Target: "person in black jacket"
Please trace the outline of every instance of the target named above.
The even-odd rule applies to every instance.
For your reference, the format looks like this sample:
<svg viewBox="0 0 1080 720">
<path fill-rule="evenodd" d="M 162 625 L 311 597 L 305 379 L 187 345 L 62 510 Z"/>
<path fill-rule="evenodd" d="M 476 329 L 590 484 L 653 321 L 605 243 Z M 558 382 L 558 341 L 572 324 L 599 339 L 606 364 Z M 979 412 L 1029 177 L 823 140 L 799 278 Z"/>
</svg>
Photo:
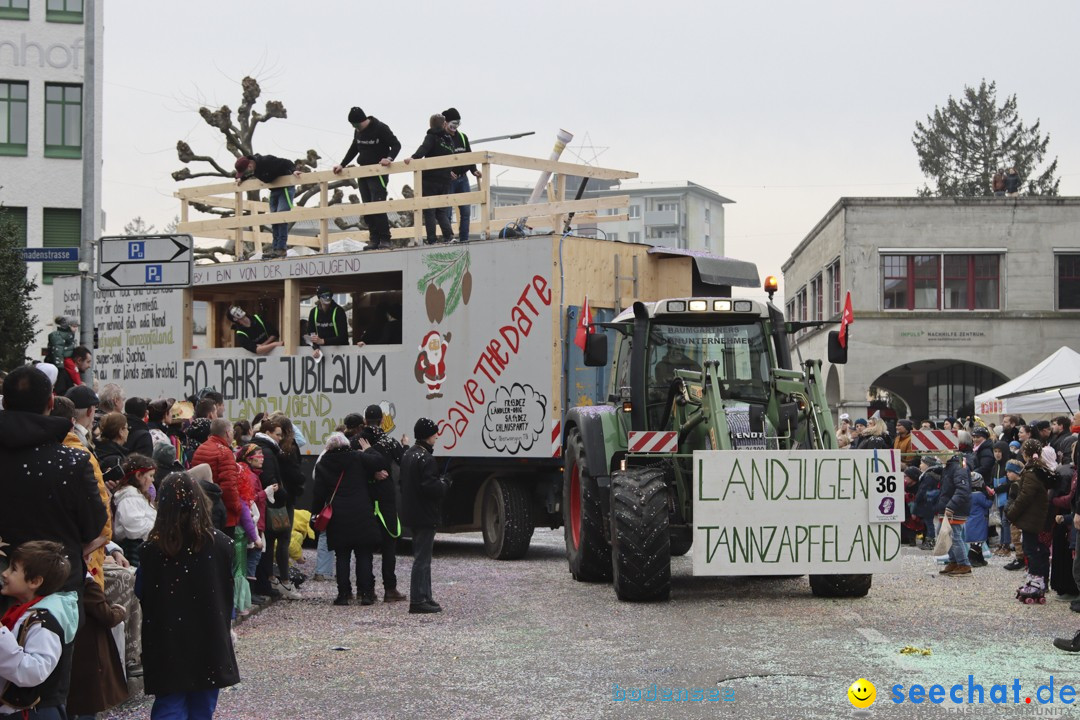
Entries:
<svg viewBox="0 0 1080 720">
<path fill-rule="evenodd" d="M 348 605 L 352 595 L 350 576 L 350 558 L 355 553 L 357 589 L 362 605 L 373 605 L 376 600 L 372 570 L 373 550 L 381 544 L 379 522 L 375 514 L 375 506 L 382 498 L 378 491 L 385 487 L 377 482 L 388 478 L 386 461 L 380 453 L 373 451 L 365 440 L 360 440 L 361 452 L 351 450 L 349 440 L 341 433 L 333 433 L 327 439 L 324 452 L 316 463 L 312 509 L 312 516 L 316 516 L 329 504 L 333 513 L 326 529 L 328 548 L 336 553 L 336 575 L 338 594 L 334 605 Z"/>
<path fill-rule="evenodd" d="M 360 166 L 377 164 L 388 167 L 402 149 L 400 143 L 390 128 L 373 116 L 368 116 L 360 107 L 352 107 L 348 115 L 348 122 L 354 127 L 354 139 L 342 161 L 332 169 L 336 175 L 355 158 Z M 370 238 L 369 244 L 363 249 L 368 250 L 379 249 L 380 245 L 388 248 L 392 236 L 386 212 L 364 215 Z M 387 197 L 387 183 L 385 175 L 356 178 L 363 203 L 386 201 Z"/>
<path fill-rule="evenodd" d="M 403 161 L 408 165 L 412 159 L 431 158 L 453 155 L 455 151 L 449 134 L 446 119 L 440 114 L 430 116 L 429 128 L 423 142 L 414 154 Z M 433 244 L 437 243 L 436 222 L 441 229 L 444 242 L 450 242 L 453 236 L 453 230 L 450 221 L 451 211 L 449 207 L 423 209 L 423 217 L 427 233 L 426 244 Z M 424 197 L 443 195 L 450 193 L 451 173 L 450 167 L 422 171 L 422 193 Z"/>
<path fill-rule="evenodd" d="M 949 551 L 949 561 L 939 573 L 954 576 L 971 575 L 971 565 L 967 550 L 965 527 L 971 506 L 971 494 L 970 473 L 964 465 L 963 455 L 955 455 L 946 462 L 942 477 L 941 491 L 935 509 L 941 521 L 940 533 L 952 532 L 952 544 Z"/>
<path fill-rule="evenodd" d="M 337 304 L 329 287 L 322 285 L 317 288 L 317 302 L 310 312 L 308 320 L 308 327 L 311 343 L 313 347 L 348 345 L 348 323 L 346 311 Z"/>
<path fill-rule="evenodd" d="M 229 310 L 229 316 L 234 322 L 232 329 L 234 333 L 234 344 L 258 355 L 264 355 L 284 344 L 279 338 L 277 330 L 271 322 L 262 318 L 259 314 L 248 315 L 243 308 L 237 305 L 232 305 Z"/>
<path fill-rule="evenodd" d="M 977 426 L 971 432 L 974 444 L 968 460 L 969 471 L 977 472 L 985 479 L 992 479 L 995 460 L 993 453 L 993 446 L 989 440 L 989 430 L 982 426 Z"/>
<path fill-rule="evenodd" d="M 299 177 L 300 172 L 292 161 L 269 155 L 254 154 L 250 156 L 243 156 L 237 159 L 234 166 L 237 186 L 250 177 L 254 177 L 264 183 L 272 183 L 280 178 L 292 175 Z M 270 189 L 269 206 L 270 212 L 287 211 L 294 208 L 295 187 L 291 186 Z M 284 257 L 287 251 L 288 222 L 272 224 L 273 241 L 271 250 L 264 258 L 269 259 Z"/>
<path fill-rule="evenodd" d="M 82 592 L 86 573 L 84 547 L 98 539 L 107 521 L 106 509 L 99 496 L 97 481 L 87 452 L 66 447 L 62 443 L 71 428 L 71 419 L 47 416 L 53 405 L 52 384 L 47 376 L 36 368 L 24 366 L 11 371 L 3 381 L 3 410 L 0 414 L 0 519 L 0 536 L 13 548 L 34 539 L 60 542 L 71 565 L 69 575 L 60 590 Z"/>
<path fill-rule="evenodd" d="M 451 143 L 455 153 L 471 153 L 472 149 L 466 134 L 459 130 L 461 119 L 460 114 L 456 108 L 451 107 L 442 113 L 448 124 L 448 128 L 451 138 Z M 470 173 L 479 181 L 482 177 L 481 173 L 474 164 L 457 167 L 451 170 L 451 178 L 450 193 L 466 193 L 470 191 L 470 179 L 466 176 Z M 469 241 L 470 206 L 466 204 L 458 207 L 459 221 L 459 242 L 464 243 Z"/>
<path fill-rule="evenodd" d="M 392 475 L 380 482 L 386 486 L 381 492 L 382 501 L 376 504 L 376 515 L 378 519 L 382 538 L 381 547 L 381 571 L 384 588 L 384 602 L 391 602 L 405 599 L 405 595 L 397 589 L 396 564 L 396 545 L 401 533 L 401 525 L 397 510 L 397 486 Z M 373 450 L 381 454 L 389 467 L 400 465 L 408 444 L 408 438 L 403 436 L 404 445 L 384 431 L 382 427 L 384 415 L 379 405 L 371 404 L 364 411 L 364 425 L 358 432 L 355 448 L 362 439 L 371 445 Z"/>
<path fill-rule="evenodd" d="M 439 474 L 436 461 L 431 452 L 440 432 L 435 422 L 427 418 L 421 418 L 415 423 L 414 432 L 416 442 L 403 456 L 401 464 L 402 507 L 401 516 L 404 523 L 410 527 L 413 547 L 413 561 L 410 590 L 410 613 L 436 613 L 442 610 L 441 606 L 433 600 L 431 588 L 431 558 L 436 527 L 439 523 L 441 502 L 449 487 L 449 481 Z"/>
<path fill-rule="evenodd" d="M 256 570 L 256 583 L 252 589 L 254 593 L 274 597 L 282 596 L 296 601 L 301 598 L 289 580 L 289 561 L 288 550 L 291 537 L 292 509 L 294 501 L 282 477 L 282 453 L 281 444 L 286 436 L 281 417 L 272 416 L 263 419 L 260 428 L 251 441 L 263 451 L 264 462 L 260 479 L 263 487 L 267 492 L 267 513 L 272 508 L 286 508 L 290 517 L 289 528 L 276 534 L 272 529 L 268 518 L 265 529 L 266 546 Z M 273 574 L 276 561 L 277 575 Z"/>
<path fill-rule="evenodd" d="M 125 414 L 127 418 L 129 432 L 125 447 L 128 454 L 137 453 L 151 458 L 153 452 L 153 443 L 147 423 L 147 411 L 148 403 L 145 398 L 133 397 L 127 400 L 125 404 Z"/>
</svg>

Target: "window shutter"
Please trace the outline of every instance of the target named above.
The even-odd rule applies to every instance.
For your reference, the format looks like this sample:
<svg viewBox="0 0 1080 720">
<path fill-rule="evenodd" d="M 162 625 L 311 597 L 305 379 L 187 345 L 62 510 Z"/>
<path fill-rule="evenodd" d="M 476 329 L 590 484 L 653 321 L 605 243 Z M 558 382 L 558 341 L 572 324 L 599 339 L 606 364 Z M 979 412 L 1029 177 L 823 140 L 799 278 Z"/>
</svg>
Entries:
<svg viewBox="0 0 1080 720">
<path fill-rule="evenodd" d="M 79 247 L 81 235 L 81 209 L 62 209 L 46 208 L 43 212 L 43 247 L 49 248 L 68 247 Z M 42 264 L 43 268 L 42 274 L 44 284 L 51 285 L 54 277 L 78 274 L 78 262 L 47 262 Z"/>
</svg>

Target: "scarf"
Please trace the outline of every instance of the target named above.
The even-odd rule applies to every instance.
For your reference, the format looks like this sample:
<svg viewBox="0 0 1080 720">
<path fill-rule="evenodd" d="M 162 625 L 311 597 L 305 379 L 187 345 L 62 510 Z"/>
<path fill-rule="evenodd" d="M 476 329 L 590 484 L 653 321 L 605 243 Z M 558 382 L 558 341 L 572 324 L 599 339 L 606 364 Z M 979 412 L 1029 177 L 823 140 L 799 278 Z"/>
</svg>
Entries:
<svg viewBox="0 0 1080 720">
<path fill-rule="evenodd" d="M 33 606 L 43 599 L 40 595 L 26 603 L 13 606 L 6 611 L 0 619 L 0 623 L 11 632 L 14 632 L 15 625 L 22 616 Z"/>
</svg>

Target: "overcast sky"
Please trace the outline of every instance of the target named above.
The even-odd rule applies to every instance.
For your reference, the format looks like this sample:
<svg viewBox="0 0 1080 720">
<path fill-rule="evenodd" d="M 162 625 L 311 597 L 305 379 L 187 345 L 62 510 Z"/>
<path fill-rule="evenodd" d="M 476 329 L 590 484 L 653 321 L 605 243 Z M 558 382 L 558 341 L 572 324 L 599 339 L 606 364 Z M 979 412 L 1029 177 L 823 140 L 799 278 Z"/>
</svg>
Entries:
<svg viewBox="0 0 1080 720">
<path fill-rule="evenodd" d="M 265 99 L 282 100 L 290 117 L 265 124 L 256 133 L 257 151 L 296 158 L 314 147 L 326 168 L 340 160 L 351 138 L 345 114 L 353 104 L 391 124 L 409 154 L 420 143 L 430 114 L 455 105 L 471 138 L 535 129 L 533 138 L 489 144 L 484 147 L 546 158 L 559 127 L 577 134 L 570 150 L 596 165 L 636 171 L 644 182 L 691 180 L 736 201 L 726 211 L 726 255 L 757 262 L 762 275 L 777 272 L 783 260 L 840 196 L 911 196 L 923 182 L 911 140 L 915 122 L 983 78 L 997 82 L 999 98 L 1016 93 L 1021 116 L 1051 134 L 1050 153 L 1058 156 L 1062 195 L 1080 195 L 1080 95 L 1076 90 L 1080 2 L 930 2 L 651 2 L 595 0 L 520 2 L 315 1 L 259 2 L 109 0 L 105 8 L 104 201 L 108 232 L 117 232 L 136 214 L 160 227 L 179 212 L 170 173 L 180 167 L 174 144 L 183 137 L 198 152 L 231 161 L 219 135 L 195 113 L 199 105 L 238 107 L 243 76 L 259 78 Z"/>
</svg>

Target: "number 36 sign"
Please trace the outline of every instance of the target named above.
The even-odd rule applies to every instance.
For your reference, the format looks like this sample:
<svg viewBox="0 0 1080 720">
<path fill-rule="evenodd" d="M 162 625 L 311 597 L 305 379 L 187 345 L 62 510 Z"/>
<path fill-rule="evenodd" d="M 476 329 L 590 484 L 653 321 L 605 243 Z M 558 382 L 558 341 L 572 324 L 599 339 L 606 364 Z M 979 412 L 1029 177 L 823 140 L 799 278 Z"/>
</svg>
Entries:
<svg viewBox="0 0 1080 720">
<path fill-rule="evenodd" d="M 885 453 L 873 463 L 875 470 L 871 476 L 868 489 L 869 523 L 889 523 L 904 522 L 905 512 L 903 474 L 893 468 L 897 467 L 889 459 L 895 460 L 898 453 L 893 451 Z"/>
</svg>

